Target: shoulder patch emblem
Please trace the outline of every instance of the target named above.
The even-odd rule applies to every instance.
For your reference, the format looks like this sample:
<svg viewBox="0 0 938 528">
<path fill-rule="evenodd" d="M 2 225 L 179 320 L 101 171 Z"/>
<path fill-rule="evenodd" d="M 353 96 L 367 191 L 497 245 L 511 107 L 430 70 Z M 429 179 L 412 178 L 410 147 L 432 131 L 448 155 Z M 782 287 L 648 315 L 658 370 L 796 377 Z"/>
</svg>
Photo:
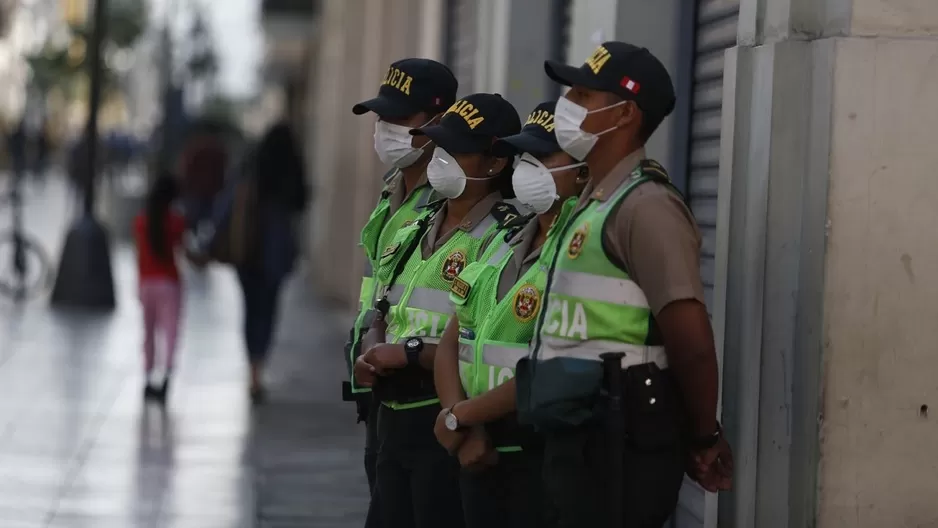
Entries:
<svg viewBox="0 0 938 528">
<path fill-rule="evenodd" d="M 462 299 L 467 299 L 471 286 L 466 282 L 460 278 L 456 277 L 453 281 L 451 288 L 451 292 L 458 297 Z"/>
<path fill-rule="evenodd" d="M 466 253 L 462 250 L 455 250 L 447 256 L 443 263 L 441 274 L 442 279 L 447 282 L 453 281 L 466 266 Z"/>
<path fill-rule="evenodd" d="M 531 321 L 537 315 L 540 304 L 540 293 L 534 285 L 526 284 L 517 290 L 513 300 L 513 311 L 516 318 L 521 322 L 526 323 Z"/>
<path fill-rule="evenodd" d="M 575 231 L 567 249 L 568 258 L 574 259 L 578 257 L 582 251 L 589 233 L 589 223 L 584 223 Z"/>
<path fill-rule="evenodd" d="M 384 258 L 394 254 L 399 249 L 401 244 L 400 243 L 397 243 L 390 245 L 385 249 L 381 255 L 381 258 Z"/>
</svg>

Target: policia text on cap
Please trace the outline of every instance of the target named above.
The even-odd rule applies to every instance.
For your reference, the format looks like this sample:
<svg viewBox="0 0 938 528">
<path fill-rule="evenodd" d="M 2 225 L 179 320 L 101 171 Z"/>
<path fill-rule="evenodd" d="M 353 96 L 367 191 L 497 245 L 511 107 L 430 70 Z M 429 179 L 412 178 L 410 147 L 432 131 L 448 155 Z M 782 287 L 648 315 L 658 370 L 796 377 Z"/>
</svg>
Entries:
<svg viewBox="0 0 938 528">
<path fill-rule="evenodd" d="M 579 68 L 549 61 L 544 65 L 549 78 L 572 88 L 557 102 L 554 128 L 560 146 L 570 155 L 587 163 L 591 181 L 560 235 L 548 272 L 544 302 L 528 357 L 518 364 L 516 377 L 519 422 L 532 425 L 545 435 L 544 476 L 548 501 L 558 509 L 561 527 L 599 526 L 661 527 L 674 510 L 689 457 L 693 462 L 687 472 L 705 488 L 713 492 L 731 486 L 732 455 L 716 420 L 719 370 L 699 272 L 700 235 L 692 215 L 660 164 L 645 158 L 644 143 L 675 106 L 672 81 L 662 64 L 647 50 L 621 42 L 605 42 Z"/>
<path fill-rule="evenodd" d="M 432 190 L 426 178 L 426 170 L 434 147 L 427 137 L 413 137 L 408 133 L 412 128 L 438 122 L 444 112 L 455 101 L 457 81 L 449 69 L 438 62 L 426 59 L 403 59 L 390 65 L 379 88 L 377 97 L 354 106 L 353 113 L 361 115 L 371 111 L 378 116 L 375 126 L 374 147 L 381 161 L 393 168 L 384 177 L 385 186 L 375 207 L 361 233 L 360 244 L 366 254 L 366 267 L 361 286 L 359 311 L 345 349 L 345 355 L 349 368 L 349 380 L 345 385 L 346 398 L 355 400 L 358 405 L 359 419 L 366 421 L 365 467 L 372 495 L 365 528 L 383 527 L 380 495 L 376 489 L 376 468 L 378 448 L 377 427 L 377 405 L 372 402 L 371 389 L 362 385 L 355 377 L 352 366 L 361 352 L 361 337 L 374 320 L 375 285 L 374 274 L 381 253 L 401 227 L 413 223 L 431 200 Z"/>
</svg>

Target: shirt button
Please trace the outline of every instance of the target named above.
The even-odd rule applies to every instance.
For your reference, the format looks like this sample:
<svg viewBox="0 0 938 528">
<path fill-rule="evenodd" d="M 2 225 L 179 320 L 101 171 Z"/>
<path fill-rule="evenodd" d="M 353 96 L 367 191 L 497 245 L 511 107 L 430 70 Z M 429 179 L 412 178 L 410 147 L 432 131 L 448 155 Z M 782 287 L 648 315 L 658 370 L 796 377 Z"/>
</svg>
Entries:
<svg viewBox="0 0 938 528">
<path fill-rule="evenodd" d="M 646 386 L 650 386 L 652 385 L 652 381 L 650 378 L 645 380 L 645 384 Z"/>
<path fill-rule="evenodd" d="M 656 402 L 656 398 L 652 398 L 649 400 L 649 404 L 654 405 Z"/>
</svg>

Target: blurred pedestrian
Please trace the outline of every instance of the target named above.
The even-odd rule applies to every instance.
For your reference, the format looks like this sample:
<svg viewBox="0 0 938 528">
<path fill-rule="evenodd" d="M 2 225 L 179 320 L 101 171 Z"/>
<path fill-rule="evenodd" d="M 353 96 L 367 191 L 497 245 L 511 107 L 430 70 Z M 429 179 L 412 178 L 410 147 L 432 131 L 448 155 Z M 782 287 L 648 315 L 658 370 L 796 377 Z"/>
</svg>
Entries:
<svg viewBox="0 0 938 528">
<path fill-rule="evenodd" d="M 172 206 L 178 194 L 177 183 L 172 176 L 163 173 L 153 184 L 146 199 L 145 210 L 134 219 L 134 235 L 137 249 L 139 278 L 139 296 L 142 304 L 144 325 L 145 398 L 165 402 L 174 363 L 182 301 L 182 285 L 176 261 L 177 252 L 182 248 L 185 220 Z M 154 383 L 154 373 L 157 338 L 163 342 L 165 363 L 162 384 Z"/>
<path fill-rule="evenodd" d="M 288 124 L 282 122 L 273 126 L 262 138 L 249 164 L 248 175 L 254 194 L 252 207 L 244 210 L 253 210 L 253 219 L 242 223 L 252 230 L 254 239 L 248 246 L 254 248 L 235 263 L 243 294 L 245 308 L 244 335 L 250 366 L 250 394 L 254 402 L 262 401 L 265 394 L 262 375 L 277 324 L 279 295 L 284 280 L 292 270 L 298 253 L 297 224 L 309 201 L 309 189 L 306 181 L 302 156 L 297 146 L 294 135 Z"/>
</svg>

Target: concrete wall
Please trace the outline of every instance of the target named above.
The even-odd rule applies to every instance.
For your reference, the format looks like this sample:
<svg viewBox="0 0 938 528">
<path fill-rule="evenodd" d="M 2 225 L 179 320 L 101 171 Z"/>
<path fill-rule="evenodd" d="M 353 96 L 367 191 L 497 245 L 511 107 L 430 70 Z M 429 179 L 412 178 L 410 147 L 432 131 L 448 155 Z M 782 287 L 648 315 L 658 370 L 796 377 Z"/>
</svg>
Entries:
<svg viewBox="0 0 938 528">
<path fill-rule="evenodd" d="M 724 419 L 737 455 L 736 491 L 721 495 L 719 526 L 798 527 L 938 526 L 934 497 L 938 484 L 938 459 L 931 452 L 938 441 L 938 426 L 920 410 L 938 399 L 938 357 L 930 351 L 938 333 L 930 322 L 938 281 L 927 272 L 938 263 L 938 251 L 927 232 L 936 219 L 938 153 L 931 138 L 938 111 L 933 95 L 938 89 L 938 3 L 928 0 L 742 0 L 738 47 L 728 52 L 724 99 L 724 144 L 721 162 L 715 329 L 724 357 Z"/>
<path fill-rule="evenodd" d="M 938 251 L 933 226 L 938 225 L 938 150 L 934 139 L 938 115 L 938 3 L 933 0 L 854 0 L 849 37 L 837 40 L 835 56 L 829 200 L 829 229 L 824 291 L 825 359 L 824 424 L 822 430 L 819 527 L 913 527 L 938 525 L 938 456 L 934 455 L 938 440 L 938 355 L 934 354 L 938 335 L 935 301 L 938 297 Z"/>
<path fill-rule="evenodd" d="M 394 5 L 382 0 L 324 0 L 317 35 L 315 68 L 311 70 L 307 88 L 313 93 L 309 114 L 308 137 L 314 138 L 308 152 L 308 162 L 317 191 L 309 221 L 309 255 L 316 284 L 323 295 L 347 307 L 356 305 L 363 266 L 363 254 L 357 245 L 361 228 L 374 206 L 381 188 L 381 177 L 387 169 L 380 164 L 373 150 L 374 115 L 355 116 L 351 111 L 353 104 L 375 96 L 389 64 L 399 58 L 418 56 L 438 57 L 440 29 L 442 15 L 440 0 L 395 0 Z"/>
</svg>

